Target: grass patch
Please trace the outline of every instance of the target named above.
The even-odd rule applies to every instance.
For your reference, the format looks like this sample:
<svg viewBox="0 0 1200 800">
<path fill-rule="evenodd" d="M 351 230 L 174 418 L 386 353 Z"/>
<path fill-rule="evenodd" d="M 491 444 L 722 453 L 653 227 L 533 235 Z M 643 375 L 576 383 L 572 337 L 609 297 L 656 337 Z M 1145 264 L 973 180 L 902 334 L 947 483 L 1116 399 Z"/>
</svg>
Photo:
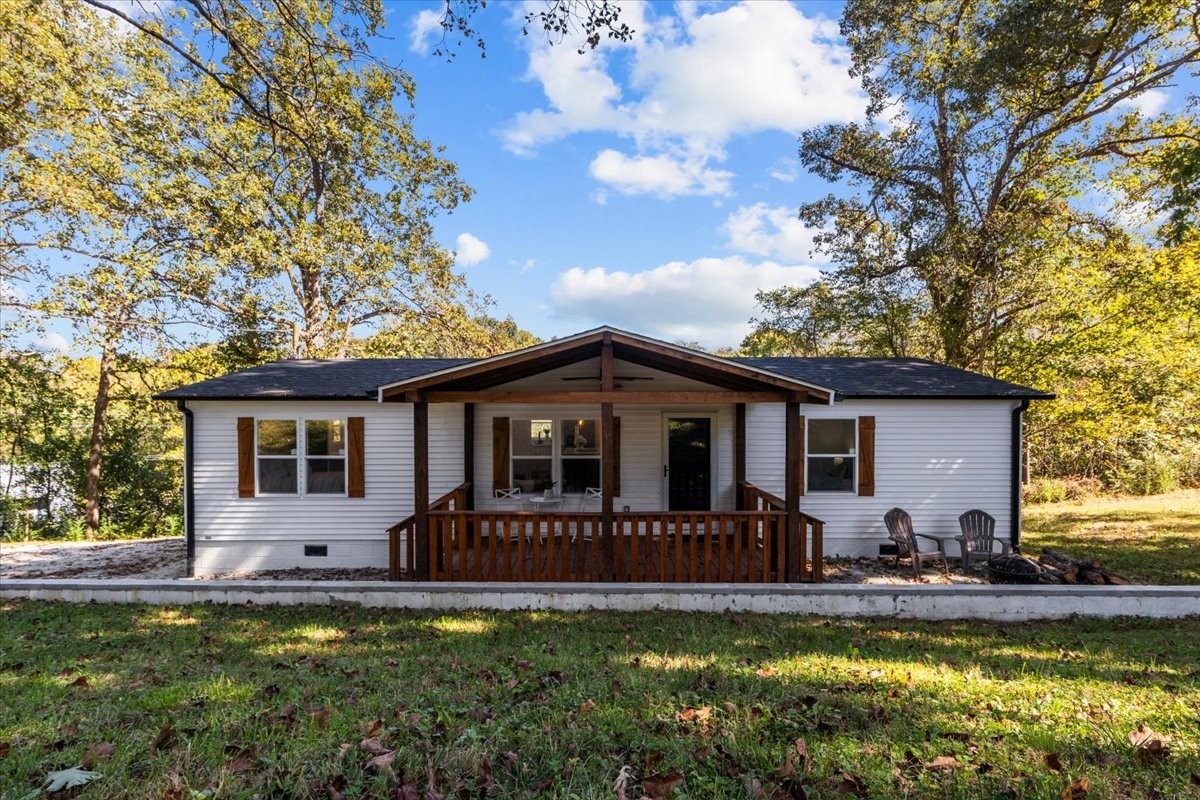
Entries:
<svg viewBox="0 0 1200 800">
<path fill-rule="evenodd" d="M 1140 584 L 1200 584 L 1200 490 L 1187 490 L 1146 497 L 1092 498 L 1081 501 L 1055 503 L 1026 507 L 1024 518 L 1023 551 L 1034 556 L 1045 546 L 1060 548 L 1075 556 L 1097 558 L 1105 566 Z"/>
<path fill-rule="evenodd" d="M 628 765 L 627 796 L 658 795 L 677 778 L 676 798 L 839 797 L 1054 798 L 1080 777 L 1090 780 L 1089 798 L 1193 797 L 1200 766 L 1200 621 L 1073 621 L 1053 624 L 909 623 L 737 615 L 580 613 L 412 613 L 339 607 L 161 607 L 10 602 L 0 605 L 0 797 L 17 799 L 37 790 L 46 774 L 88 761 L 102 776 L 82 789 L 80 797 L 263 798 L 471 797 L 615 798 L 614 782 Z M 1140 724 L 1172 738 L 1165 756 L 1139 751 L 1127 738 Z"/>
</svg>

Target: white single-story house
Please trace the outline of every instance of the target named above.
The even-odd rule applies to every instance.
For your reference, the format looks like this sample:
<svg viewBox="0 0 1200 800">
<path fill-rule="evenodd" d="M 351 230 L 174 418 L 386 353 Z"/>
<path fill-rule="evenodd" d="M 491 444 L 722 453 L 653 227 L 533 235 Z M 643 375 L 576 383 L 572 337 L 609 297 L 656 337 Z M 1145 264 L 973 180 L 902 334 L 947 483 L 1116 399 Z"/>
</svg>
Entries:
<svg viewBox="0 0 1200 800">
<path fill-rule="evenodd" d="M 823 555 L 876 555 L 887 540 L 882 517 L 893 506 L 909 511 L 920 533 L 957 534 L 959 514 L 978 507 L 996 518 L 998 536 L 1019 542 L 1022 414 L 1031 400 L 1053 395 L 925 360 L 904 358 L 724 358 L 605 326 L 489 359 L 283 360 L 159 394 L 177 403 L 185 420 L 185 513 L 189 574 L 309 567 L 388 567 L 393 578 L 436 580 L 778 581 L 820 580 Z"/>
</svg>

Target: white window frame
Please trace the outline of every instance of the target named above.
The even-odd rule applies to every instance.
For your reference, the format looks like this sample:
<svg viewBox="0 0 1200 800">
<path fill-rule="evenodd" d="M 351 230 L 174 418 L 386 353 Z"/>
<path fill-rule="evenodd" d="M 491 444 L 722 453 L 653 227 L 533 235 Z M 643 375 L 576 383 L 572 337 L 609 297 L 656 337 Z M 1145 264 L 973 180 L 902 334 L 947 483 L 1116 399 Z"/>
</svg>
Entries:
<svg viewBox="0 0 1200 800">
<path fill-rule="evenodd" d="M 805 455 L 803 467 L 804 473 L 803 479 L 806 493 L 837 496 L 856 495 L 858 490 L 858 460 L 860 456 L 858 417 L 847 418 L 839 417 L 815 417 L 808 416 L 805 428 Z M 828 489 L 812 489 L 809 484 L 809 479 L 811 472 L 809 464 L 812 458 L 839 458 L 837 457 L 853 459 L 851 482 L 850 488 L 842 490 Z M 854 438 L 853 452 L 845 453 L 812 453 L 813 422 L 850 422 Z"/>
<path fill-rule="evenodd" d="M 311 416 L 268 415 L 254 418 L 255 496 L 268 498 L 289 497 L 343 498 L 348 496 L 348 470 L 349 464 L 348 441 L 348 418 L 344 416 L 329 415 Z M 307 461 L 310 457 L 307 453 L 307 434 L 306 425 L 308 421 L 320 422 L 341 421 L 343 435 L 347 437 L 346 452 L 340 457 L 343 461 L 343 489 L 341 493 L 322 492 L 310 494 L 307 490 Z M 290 421 L 296 424 L 296 453 L 292 455 L 260 455 L 258 444 L 259 421 Z M 295 492 L 264 492 L 260 490 L 258 463 L 259 459 L 276 460 L 292 459 L 296 462 L 297 475 Z M 339 456 L 311 456 L 311 458 L 339 458 Z"/>
<path fill-rule="evenodd" d="M 515 475 L 514 460 L 524 460 L 545 459 L 542 455 L 528 456 L 514 454 L 515 439 L 512 432 L 513 423 L 520 421 L 551 421 L 551 479 L 554 484 L 556 494 L 563 494 L 557 490 L 562 487 L 562 459 L 583 460 L 594 459 L 600 463 L 600 480 L 603 481 L 604 472 L 602 452 L 595 455 L 564 455 L 563 450 L 566 442 L 561 435 L 561 423 L 565 421 L 573 422 L 580 419 L 594 421 L 597 434 L 597 445 L 601 444 L 603 435 L 602 418 L 598 416 L 561 415 L 515 416 L 511 417 L 509 423 L 509 476 Z M 568 496 L 582 496 L 584 492 L 573 492 Z"/>
</svg>

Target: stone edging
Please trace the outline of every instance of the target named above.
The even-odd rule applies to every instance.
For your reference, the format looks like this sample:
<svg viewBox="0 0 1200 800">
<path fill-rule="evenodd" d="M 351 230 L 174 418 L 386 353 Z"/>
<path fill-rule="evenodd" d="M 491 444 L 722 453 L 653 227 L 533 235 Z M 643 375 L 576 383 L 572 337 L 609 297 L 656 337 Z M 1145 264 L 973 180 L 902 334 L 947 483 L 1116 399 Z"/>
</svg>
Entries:
<svg viewBox="0 0 1200 800">
<path fill-rule="evenodd" d="M 912 619 L 973 619 L 1007 621 L 1063 618 L 1068 616 L 1177 618 L 1200 615 L 1200 586 L 995 586 L 991 585 L 725 584 L 468 583 L 446 582 L 170 580 L 76 579 L 16 579 L 0 581 L 0 598 L 78 602 L 180 604 L 202 603 L 280 605 L 353 605 L 378 608 L 433 609 L 553 610 L 574 611 L 595 609 L 621 611 L 669 610 L 715 612 L 783 613 L 843 617 L 886 617 Z"/>
</svg>

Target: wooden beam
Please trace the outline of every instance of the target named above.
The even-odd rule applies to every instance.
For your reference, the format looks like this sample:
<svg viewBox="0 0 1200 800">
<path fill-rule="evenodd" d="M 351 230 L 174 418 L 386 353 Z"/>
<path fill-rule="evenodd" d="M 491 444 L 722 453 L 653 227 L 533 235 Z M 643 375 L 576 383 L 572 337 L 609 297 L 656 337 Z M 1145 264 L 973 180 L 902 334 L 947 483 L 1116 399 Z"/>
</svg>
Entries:
<svg viewBox="0 0 1200 800">
<path fill-rule="evenodd" d="M 735 495 L 735 510 L 744 510 L 744 500 L 741 486 L 747 481 L 746 462 L 746 403 L 737 403 L 735 407 L 734 469 Z"/>
<path fill-rule="evenodd" d="M 429 465 L 428 404 L 423 401 L 413 404 L 413 423 L 414 445 L 413 449 L 414 501 L 414 534 L 416 542 L 416 575 L 418 580 L 428 580 L 430 573 L 429 521 L 428 515 L 429 501 Z"/>
<path fill-rule="evenodd" d="M 613 405 L 605 402 L 601 407 L 602 470 L 603 470 L 601 516 L 603 562 L 602 573 L 611 579 L 615 579 L 614 538 L 614 503 L 612 488 L 616 482 L 616 456 Z"/>
<path fill-rule="evenodd" d="M 785 500 L 787 517 L 786 522 L 786 570 L 788 582 L 799 582 L 801 568 L 800 559 L 800 517 L 799 508 L 801 489 L 801 463 L 800 402 L 787 402 L 786 407 L 785 444 Z"/>
<path fill-rule="evenodd" d="M 479 391 L 430 391 L 425 394 L 424 400 L 431 403 L 540 403 L 587 404 L 610 403 L 634 405 L 671 404 L 709 404 L 783 402 L 788 401 L 791 395 L 785 392 L 763 391 L 630 391 L 622 390 L 600 391 L 517 391 L 488 389 Z"/>
<path fill-rule="evenodd" d="M 473 403 L 465 403 L 463 419 L 463 451 L 464 467 L 463 482 L 470 484 L 465 501 L 466 510 L 474 510 L 475 484 L 475 449 L 474 445 L 475 433 L 475 407 Z"/>
</svg>

